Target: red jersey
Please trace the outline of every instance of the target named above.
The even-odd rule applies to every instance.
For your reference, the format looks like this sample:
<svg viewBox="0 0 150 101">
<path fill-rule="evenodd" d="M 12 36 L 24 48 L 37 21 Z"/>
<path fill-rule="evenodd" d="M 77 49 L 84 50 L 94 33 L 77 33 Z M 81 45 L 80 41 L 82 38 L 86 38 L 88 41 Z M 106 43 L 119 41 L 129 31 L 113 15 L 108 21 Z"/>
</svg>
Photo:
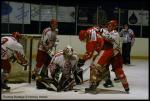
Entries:
<svg viewBox="0 0 150 101">
<path fill-rule="evenodd" d="M 96 26 L 92 27 L 86 30 L 88 33 L 89 40 L 86 42 L 86 52 L 83 57 L 84 60 L 87 60 L 91 58 L 94 52 L 94 51 L 98 52 L 102 49 L 104 42 L 103 38 L 99 37 L 99 33 L 100 35 L 99 31 L 99 27 L 94 27 Z"/>
</svg>

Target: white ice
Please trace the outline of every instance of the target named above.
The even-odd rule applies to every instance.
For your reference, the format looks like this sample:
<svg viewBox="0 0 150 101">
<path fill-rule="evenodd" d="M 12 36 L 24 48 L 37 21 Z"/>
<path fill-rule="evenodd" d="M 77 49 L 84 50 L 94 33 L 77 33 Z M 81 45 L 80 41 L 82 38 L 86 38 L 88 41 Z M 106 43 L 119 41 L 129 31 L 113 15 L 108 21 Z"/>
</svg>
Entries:
<svg viewBox="0 0 150 101">
<path fill-rule="evenodd" d="M 2 99 L 42 99 L 62 99 L 60 100 L 67 99 L 65 100 L 74 99 L 78 99 L 76 100 L 82 99 L 88 99 L 86 100 L 93 99 L 101 100 L 104 99 L 132 99 L 149 99 L 149 75 L 148 77 L 149 72 L 149 68 L 148 60 L 132 60 L 132 62 L 133 66 L 124 66 L 123 68 L 128 80 L 130 88 L 130 93 L 128 94 L 115 93 L 111 92 L 107 92 L 103 93 L 103 91 L 99 94 L 92 94 L 88 93 L 84 94 L 84 93 L 79 91 L 77 92 L 72 91 L 64 92 L 57 92 L 44 90 L 40 90 L 36 89 L 35 84 L 35 83 L 33 80 L 31 84 L 27 83 L 17 84 L 9 84 L 9 86 L 13 89 L 14 93 L 2 93 L 1 96 Z M 104 81 L 102 81 L 99 86 L 98 88 L 100 88 L 108 90 L 115 90 L 124 91 L 124 88 L 123 88 L 121 83 L 117 83 L 113 82 L 114 86 L 115 87 L 109 88 L 104 88 L 103 85 Z M 79 88 L 83 90 L 84 90 L 84 88 L 88 87 L 88 82 L 86 82 L 82 85 L 78 85 L 73 88 Z M 89 75 L 89 68 L 84 74 L 84 79 L 88 79 Z M 113 80 L 115 76 L 115 75 L 112 71 L 111 73 L 111 79 Z M 85 69 L 87 67 L 90 62 L 87 62 L 85 67 L 84 65 L 83 69 Z"/>
</svg>

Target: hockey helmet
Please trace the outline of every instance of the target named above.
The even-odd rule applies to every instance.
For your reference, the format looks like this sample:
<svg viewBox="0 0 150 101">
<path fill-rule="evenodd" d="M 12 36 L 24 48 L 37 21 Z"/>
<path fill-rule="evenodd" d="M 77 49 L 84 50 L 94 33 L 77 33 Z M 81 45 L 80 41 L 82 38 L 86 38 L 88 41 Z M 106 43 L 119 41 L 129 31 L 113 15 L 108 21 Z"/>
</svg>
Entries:
<svg viewBox="0 0 150 101">
<path fill-rule="evenodd" d="M 53 25 L 58 25 L 58 21 L 55 19 L 51 19 L 50 24 Z"/>
<path fill-rule="evenodd" d="M 112 20 L 107 23 L 110 24 L 115 27 L 119 24 L 118 23 L 117 20 Z"/>
<path fill-rule="evenodd" d="M 12 35 L 16 40 L 19 40 L 21 38 L 21 34 L 18 32 L 13 32 Z"/>
<path fill-rule="evenodd" d="M 87 35 L 87 31 L 85 30 L 81 30 L 79 33 L 79 37 L 80 41 L 84 41 L 86 39 Z"/>
<path fill-rule="evenodd" d="M 115 30 L 118 25 L 118 24 L 117 20 L 112 20 L 108 22 L 108 26 L 107 27 L 109 31 Z"/>
</svg>

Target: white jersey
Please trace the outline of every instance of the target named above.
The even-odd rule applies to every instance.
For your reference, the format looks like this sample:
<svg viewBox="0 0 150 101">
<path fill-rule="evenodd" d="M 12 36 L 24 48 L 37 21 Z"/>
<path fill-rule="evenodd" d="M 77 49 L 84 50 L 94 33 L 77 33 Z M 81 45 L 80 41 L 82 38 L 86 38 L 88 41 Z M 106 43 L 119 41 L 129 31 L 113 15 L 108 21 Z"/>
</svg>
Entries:
<svg viewBox="0 0 150 101">
<path fill-rule="evenodd" d="M 10 62 L 13 58 L 13 61 L 16 60 L 18 61 L 16 62 L 23 66 L 27 66 L 28 64 L 27 60 L 25 58 L 24 49 L 23 51 L 23 46 L 13 37 L 2 37 L 1 40 L 1 59 L 3 60 L 7 60 L 7 58 Z"/>
<path fill-rule="evenodd" d="M 55 29 L 55 31 L 52 31 L 50 27 L 46 28 L 43 30 L 43 31 L 41 39 L 39 43 L 39 50 L 45 51 L 49 51 L 48 50 L 53 48 L 55 44 L 57 38 L 58 30 L 59 29 Z"/>
<path fill-rule="evenodd" d="M 106 29 L 101 29 L 103 30 L 102 33 L 103 31 L 102 35 L 103 37 L 109 40 L 111 40 L 109 41 L 113 44 L 113 48 L 116 49 L 116 48 L 120 50 L 120 41 L 121 39 L 118 32 L 115 30 L 114 30 L 110 32 Z"/>
<path fill-rule="evenodd" d="M 121 40 L 119 33 L 115 30 L 113 30 L 110 32 L 106 29 L 100 29 L 102 30 L 101 33 L 102 31 L 102 36 L 108 40 L 110 40 L 110 41 L 113 45 L 114 52 L 114 56 L 115 56 L 119 53 L 121 52 L 120 42 Z"/>
<path fill-rule="evenodd" d="M 1 40 L 1 59 L 8 59 L 12 57 L 13 55 L 14 57 L 14 52 L 17 51 L 19 53 L 23 56 L 24 56 L 24 53 L 23 46 L 18 42 L 17 41 L 14 37 L 2 37 Z"/>
<path fill-rule="evenodd" d="M 94 27 L 89 28 L 88 27 L 87 32 L 90 33 L 90 37 L 89 35 L 90 41 L 97 41 L 97 32 L 99 32 L 100 28 L 98 26 L 94 26 Z"/>
<path fill-rule="evenodd" d="M 59 51 L 61 52 L 56 53 L 53 57 L 49 66 L 51 73 L 55 72 L 52 70 L 54 70 L 58 67 L 61 68 L 62 75 L 66 77 L 70 77 L 74 71 L 78 69 L 77 64 L 78 61 L 78 57 L 75 53 L 72 57 L 69 58 L 67 58 L 63 55 L 63 51 Z"/>
</svg>

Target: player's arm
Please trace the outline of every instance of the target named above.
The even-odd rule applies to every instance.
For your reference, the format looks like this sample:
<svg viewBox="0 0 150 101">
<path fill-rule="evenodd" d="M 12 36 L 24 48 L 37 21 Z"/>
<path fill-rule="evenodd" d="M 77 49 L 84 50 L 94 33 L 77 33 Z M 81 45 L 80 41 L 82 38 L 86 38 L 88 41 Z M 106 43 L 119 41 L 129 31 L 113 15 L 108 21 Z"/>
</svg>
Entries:
<svg viewBox="0 0 150 101">
<path fill-rule="evenodd" d="M 48 45 L 48 38 L 46 34 L 42 33 L 41 42 L 43 47 L 46 48 Z"/>
<path fill-rule="evenodd" d="M 83 56 L 83 60 L 85 60 L 85 61 L 91 58 L 93 55 L 95 47 L 95 43 L 97 42 L 94 41 L 89 41 L 88 43 L 87 41 L 86 48 L 86 52 Z"/>
<path fill-rule="evenodd" d="M 82 58 L 79 58 L 78 65 L 76 66 L 80 67 L 84 65 L 85 61 L 86 61 L 91 58 L 94 52 L 95 46 L 96 41 L 90 41 L 86 43 L 86 51 Z"/>
<path fill-rule="evenodd" d="M 20 51 L 14 51 L 14 56 L 16 59 L 18 64 L 19 64 L 26 67 L 28 64 L 28 62 L 25 57 L 24 52 L 22 45 L 20 45 Z"/>
</svg>

